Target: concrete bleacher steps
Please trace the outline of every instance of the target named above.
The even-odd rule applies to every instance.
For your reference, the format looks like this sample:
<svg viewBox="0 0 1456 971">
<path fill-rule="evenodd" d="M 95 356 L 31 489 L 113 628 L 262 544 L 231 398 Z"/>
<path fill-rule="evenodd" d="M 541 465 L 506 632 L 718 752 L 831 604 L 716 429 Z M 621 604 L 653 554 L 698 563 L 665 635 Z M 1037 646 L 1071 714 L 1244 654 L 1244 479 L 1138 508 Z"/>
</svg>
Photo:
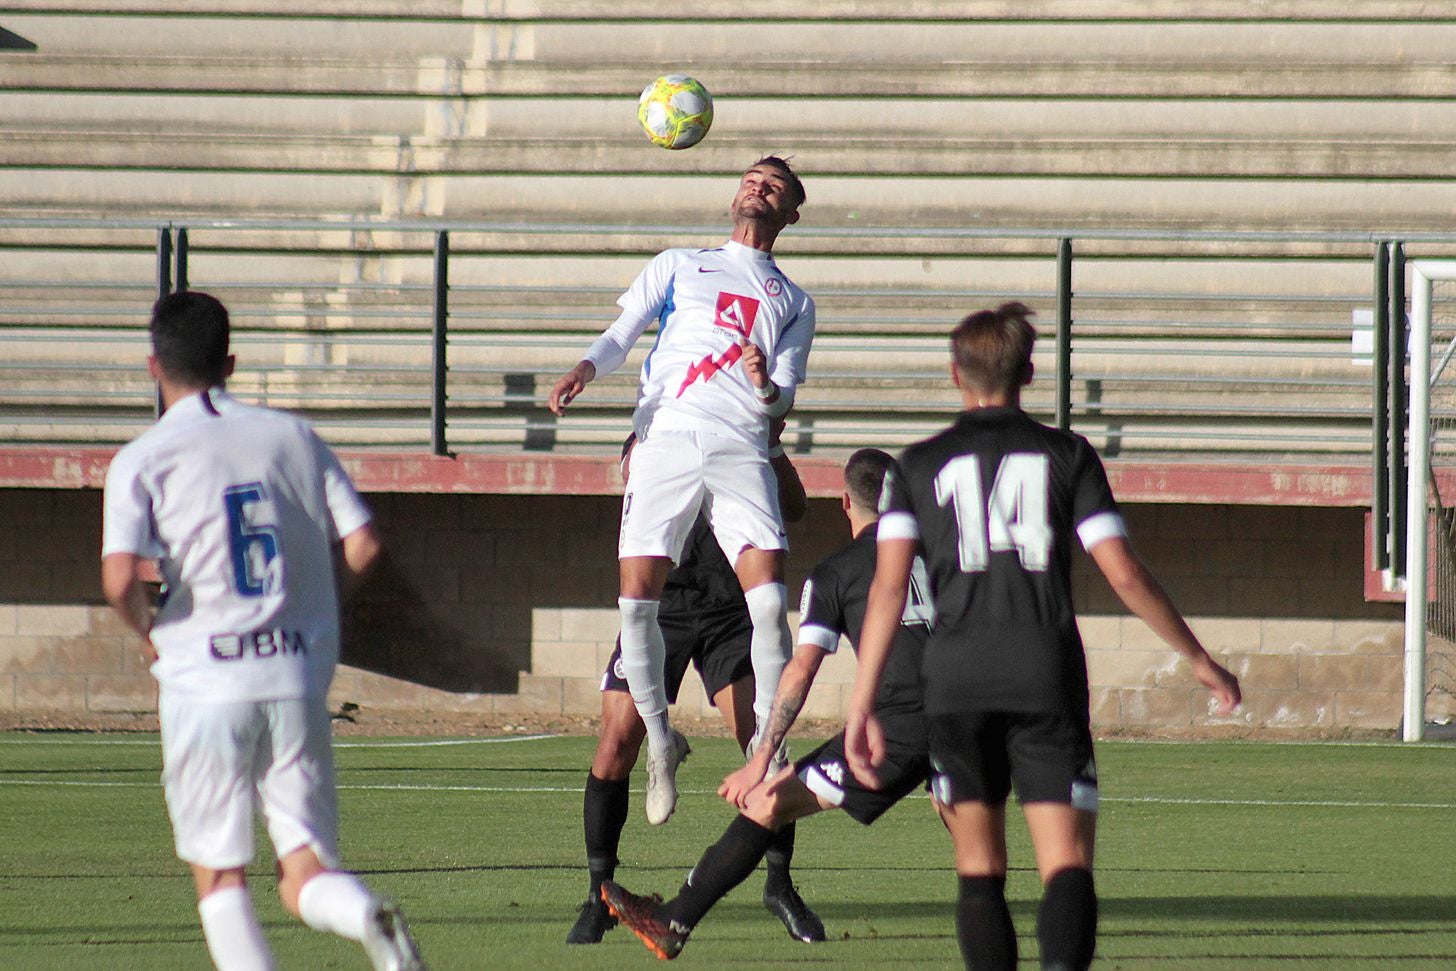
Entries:
<svg viewBox="0 0 1456 971">
<path fill-rule="evenodd" d="M 47 209 L 73 197 L 100 206 L 87 184 L 98 169 L 110 172 L 107 210 L 448 215 L 576 213 L 598 219 L 617 199 L 639 199 L 636 215 L 671 222 L 704 203 L 700 194 L 758 149 L 791 150 L 823 188 L 813 196 L 818 221 L 998 222 L 1004 225 L 1369 226 L 1383 214 L 1392 226 L 1433 226 L 1431 213 L 1447 210 L 1420 180 L 1442 178 L 1456 120 L 1446 104 L 1456 85 L 1447 68 L 1456 28 L 1412 4 L 1373 6 L 1341 23 L 1328 20 L 1349 5 L 1317 4 L 1252 21 L 1206 11 L 1175 20 L 1105 21 L 1070 4 L 1027 4 L 1028 10 L 921 14 L 921 20 L 872 22 L 882 5 L 831 5 L 836 21 L 818 4 L 787 5 L 772 32 L 735 7 L 717 5 L 674 24 L 598 3 L 594 19 L 569 19 L 552 5 L 464 5 L 444 14 L 385 4 L 369 19 L 330 19 L 322 6 L 285 16 L 269 6 L 162 3 L 85 17 L 68 6 L 35 4 L 6 19 L 41 45 L 36 53 L 0 58 L 6 156 L 17 176 L 0 206 Z M 651 150 L 636 131 L 631 106 L 641 83 L 668 64 L 698 71 L 720 97 L 716 134 L 698 150 L 675 154 Z M 1320 194 L 1286 181 L 1295 177 L 1382 183 Z M 668 186 L 603 192 L 604 181 L 637 170 Z M 521 173 L 552 173 L 545 192 L 523 191 Z M 1147 179 L 1189 179 L 1160 189 Z"/>
<path fill-rule="evenodd" d="M 1348 353 L 1351 311 L 1369 303 L 1374 238 L 1447 231 L 1456 196 L 1445 171 L 1456 137 L 1456 19 L 1403 0 L 1230 3 L 1111 0 L 974 1 L 929 7 L 878 0 L 710 0 L 668 11 L 644 0 L 299 0 L 130 0 L 58 4 L 28 0 L 7 6 L 0 25 L 37 43 L 36 51 L 0 54 L 0 216 L 133 219 L 114 228 L 0 223 L 0 408 L 15 410 L 17 437 L 110 439 L 147 412 L 129 342 L 155 292 L 155 224 L 192 225 L 189 280 L 235 307 L 244 366 L 238 385 L 323 417 L 339 439 L 367 445 L 421 441 L 429 384 L 430 232 L 361 222 L 452 224 L 451 441 L 484 447 L 610 448 L 631 398 L 630 372 L 604 383 L 565 422 L 550 421 L 539 406 L 548 386 L 614 313 L 612 301 L 649 253 L 668 245 L 714 245 L 737 171 L 761 151 L 790 153 L 809 181 L 809 206 L 779 247 L 781 266 L 819 299 L 821 337 L 800 407 L 804 448 L 837 448 L 868 432 L 888 444 L 918 432 L 941 406 L 941 333 L 964 311 L 1011 296 L 1032 302 L 1051 336 L 1054 239 L 994 234 L 997 227 L 1078 232 L 1143 229 L 1163 237 L 1076 239 L 1073 366 L 1076 425 L 1118 450 L 1238 452 L 1230 434 L 1265 441 L 1270 414 L 1285 421 L 1268 452 L 1348 455 L 1358 451 L 1370 369 Z M 635 127 L 635 95 L 657 72 L 695 72 L 717 95 L 716 126 L 705 144 L 683 154 L 654 150 Z M 1179 232 L 1347 233 L 1342 239 L 1178 240 Z M 87 426 L 94 404 L 134 399 L 120 424 Z M 279 220 L 271 229 L 206 225 L 223 219 Z M 348 422 L 363 413 L 378 419 L 367 431 Z"/>
</svg>

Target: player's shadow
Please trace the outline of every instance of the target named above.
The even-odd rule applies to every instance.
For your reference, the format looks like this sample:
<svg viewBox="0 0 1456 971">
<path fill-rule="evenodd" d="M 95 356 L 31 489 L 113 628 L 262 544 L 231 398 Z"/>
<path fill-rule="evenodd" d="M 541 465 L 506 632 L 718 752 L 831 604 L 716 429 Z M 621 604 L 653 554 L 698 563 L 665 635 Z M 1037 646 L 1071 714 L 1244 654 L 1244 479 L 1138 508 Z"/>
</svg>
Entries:
<svg viewBox="0 0 1456 971">
<path fill-rule="evenodd" d="M 387 551 L 343 616 L 340 660 L 347 665 L 428 687 L 459 693 L 515 693 L 519 686 L 519 672 L 530 667 L 529 640 L 519 642 L 485 637 L 481 611 L 452 610 L 423 589 L 420 581 L 406 572 Z"/>
<path fill-rule="evenodd" d="M 1195 913 L 1200 919 L 1237 921 L 1249 927 L 1283 922 L 1302 923 L 1330 921 L 1342 924 L 1361 923 L 1406 925 L 1421 922 L 1450 924 L 1452 904 L 1450 896 L 1433 895 L 1369 896 L 1345 895 L 1312 896 L 1228 895 L 1166 897 L 1099 897 L 1099 912 L 1106 917 L 1140 923 L 1152 919 L 1178 919 Z"/>
</svg>

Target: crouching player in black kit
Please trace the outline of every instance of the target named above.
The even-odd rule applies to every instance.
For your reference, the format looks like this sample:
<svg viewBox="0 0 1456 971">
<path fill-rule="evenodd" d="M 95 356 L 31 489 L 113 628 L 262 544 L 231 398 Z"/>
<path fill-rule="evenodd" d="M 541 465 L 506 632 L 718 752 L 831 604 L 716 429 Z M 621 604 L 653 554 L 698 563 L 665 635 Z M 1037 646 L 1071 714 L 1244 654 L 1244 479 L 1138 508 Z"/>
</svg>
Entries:
<svg viewBox="0 0 1456 971">
<path fill-rule="evenodd" d="M 802 596 L 798 647 L 782 675 L 767 728 L 767 740 L 744 767 L 727 776 L 718 792 L 741 810 L 719 841 L 706 851 L 675 898 L 667 903 L 633 894 L 612 881 L 603 884 L 602 895 L 612 910 L 659 958 L 671 959 L 680 952 L 693 928 L 715 903 L 748 877 L 772 845 L 778 829 L 797 819 L 837 807 L 868 826 L 908 793 L 923 786 L 928 777 L 927 730 L 921 702 L 920 657 L 932 623 L 923 563 L 918 560 L 907 581 L 906 604 L 896 634 L 897 650 L 874 703 L 884 731 L 886 756 L 877 790 L 858 784 L 848 769 L 842 733 L 776 774 L 770 773 L 769 753 L 776 750 L 801 709 L 824 657 L 836 649 L 842 635 L 857 645 L 875 562 L 878 496 L 893 459 L 881 450 L 863 449 L 851 456 L 845 468 L 846 490 L 842 502 L 855 539 L 815 567 Z"/>
<path fill-rule="evenodd" d="M 1026 818 L 1044 891 L 1036 923 L 1042 969 L 1085 969 L 1093 960 L 1097 911 L 1092 869 L 1098 783 L 1093 756 L 1086 661 L 1074 614 L 1070 580 L 1072 543 L 1079 540 L 1124 603 L 1187 661 L 1221 713 L 1231 712 L 1242 700 L 1237 679 L 1210 657 L 1131 546 L 1098 455 L 1083 437 L 1037 424 L 1020 409 L 1020 389 L 1032 379 L 1032 311 L 1017 302 L 967 316 L 952 332 L 952 377 L 967 409 L 947 431 L 907 449 L 883 496 L 876 569 L 861 639 L 859 664 L 845 736 L 854 775 L 872 786 L 889 751 L 875 706 L 879 681 L 898 668 L 898 623 L 918 550 L 927 561 L 937 621 L 923 663 L 933 792 L 953 841 L 960 888 L 955 923 L 966 968 L 978 971 L 1012 971 L 1017 965 L 1017 940 L 1003 893 L 1006 873 L 1005 808 L 1013 783 Z"/>
<path fill-rule="evenodd" d="M 756 730 L 752 707 L 755 690 L 750 648 L 752 626 L 739 582 L 705 518 L 700 515 L 689 534 L 681 561 L 668 575 L 658 615 L 666 643 L 664 679 L 668 698 L 674 704 L 689 664 L 696 667 L 708 696 L 743 749 L 748 747 Z M 609 662 L 602 683 L 602 715 L 599 738 L 584 792 L 583 818 L 590 884 L 589 895 L 565 941 L 570 944 L 597 944 L 616 923 L 601 896 L 599 887 L 615 873 L 618 846 L 628 813 L 630 773 L 636 764 L 646 729 L 632 699 L 622 667 L 620 642 Z M 764 905 L 783 922 L 791 937 L 807 943 L 824 941 L 824 926 L 795 890 L 790 871 L 794 842 L 793 826 L 778 832 L 767 853 L 767 875 L 763 896 Z M 784 421 L 771 422 L 770 462 L 778 484 L 781 509 L 786 522 L 797 522 L 806 512 L 806 494 L 796 471 L 778 443 Z M 634 434 L 623 445 L 623 475 L 629 474 Z M 673 731 L 678 761 L 688 753 L 687 739 Z"/>
</svg>

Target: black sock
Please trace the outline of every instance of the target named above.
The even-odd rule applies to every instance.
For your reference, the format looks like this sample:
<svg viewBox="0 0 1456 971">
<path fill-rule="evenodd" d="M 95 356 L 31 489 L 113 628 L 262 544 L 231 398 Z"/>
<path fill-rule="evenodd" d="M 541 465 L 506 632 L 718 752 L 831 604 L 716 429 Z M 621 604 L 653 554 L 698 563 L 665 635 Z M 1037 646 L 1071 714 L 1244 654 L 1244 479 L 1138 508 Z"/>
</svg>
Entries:
<svg viewBox="0 0 1456 971">
<path fill-rule="evenodd" d="M 765 896 L 780 894 L 792 888 L 790 868 L 794 850 L 795 834 L 795 823 L 789 823 L 773 833 L 771 842 L 765 855 L 766 871 L 766 878 L 763 892 Z"/>
<path fill-rule="evenodd" d="M 960 876 L 956 918 L 957 934 L 965 966 L 970 971 L 1015 971 L 1018 953 L 1016 935 L 1004 894 L 1005 876 Z"/>
<path fill-rule="evenodd" d="M 689 928 L 693 928 L 712 906 L 751 874 L 765 854 L 773 839 L 774 832 L 741 815 L 735 818 L 718 841 L 706 850 L 675 898 L 666 905 L 671 919 Z"/>
<path fill-rule="evenodd" d="M 600 885 L 614 876 L 620 837 L 629 812 L 629 780 L 601 780 L 589 772 L 584 792 L 583 819 L 590 882 L 589 897 L 594 900 L 600 899 Z"/>
<path fill-rule="evenodd" d="M 1090 966 L 1094 955 L 1098 907 L 1092 871 L 1077 867 L 1070 867 L 1056 872 L 1046 885 L 1038 913 L 1037 930 L 1043 968 L 1056 968 L 1060 971 L 1079 971 Z"/>
</svg>

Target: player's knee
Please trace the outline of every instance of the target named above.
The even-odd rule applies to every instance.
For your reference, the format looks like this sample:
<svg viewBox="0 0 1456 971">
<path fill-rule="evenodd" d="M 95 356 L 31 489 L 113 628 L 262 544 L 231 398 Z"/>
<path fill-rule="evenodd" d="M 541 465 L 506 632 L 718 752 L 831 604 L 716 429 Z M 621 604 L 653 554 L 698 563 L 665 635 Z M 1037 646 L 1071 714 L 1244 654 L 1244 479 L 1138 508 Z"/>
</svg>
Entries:
<svg viewBox="0 0 1456 971">
<path fill-rule="evenodd" d="M 215 870 L 195 865 L 191 866 L 197 895 L 200 900 L 222 889 L 246 886 L 246 871 L 243 867 Z"/>
<path fill-rule="evenodd" d="M 763 786 L 750 795 L 747 805 L 742 811 L 743 815 L 759 825 L 771 830 L 776 830 L 792 820 L 788 805 L 778 792 L 766 793 Z"/>
<path fill-rule="evenodd" d="M 618 599 L 619 612 L 623 631 L 645 630 L 649 625 L 658 623 L 659 601 L 654 598 L 629 597 L 625 595 Z"/>
<path fill-rule="evenodd" d="M 284 907 L 290 914 L 301 919 L 299 904 L 299 896 L 305 884 L 316 876 L 329 870 L 321 860 L 317 851 L 311 846 L 305 846 L 284 855 L 278 862 L 278 875 L 277 892 Z"/>
<path fill-rule="evenodd" d="M 645 727 L 630 703 L 630 697 L 622 692 L 612 692 L 619 695 L 628 702 L 625 706 L 605 704 L 598 743 L 593 761 L 593 772 L 599 779 L 610 780 L 626 778 L 636 763 L 645 734 Z"/>
<path fill-rule="evenodd" d="M 742 815 L 764 828 L 772 830 L 779 828 L 784 821 L 779 818 L 779 814 L 773 800 L 768 799 L 750 800 L 749 804 L 742 810 Z"/>
<path fill-rule="evenodd" d="M 750 620 L 755 628 L 777 625 L 786 622 L 787 612 L 787 591 L 784 583 L 765 583 L 745 591 L 745 600 L 749 608 Z"/>
</svg>

